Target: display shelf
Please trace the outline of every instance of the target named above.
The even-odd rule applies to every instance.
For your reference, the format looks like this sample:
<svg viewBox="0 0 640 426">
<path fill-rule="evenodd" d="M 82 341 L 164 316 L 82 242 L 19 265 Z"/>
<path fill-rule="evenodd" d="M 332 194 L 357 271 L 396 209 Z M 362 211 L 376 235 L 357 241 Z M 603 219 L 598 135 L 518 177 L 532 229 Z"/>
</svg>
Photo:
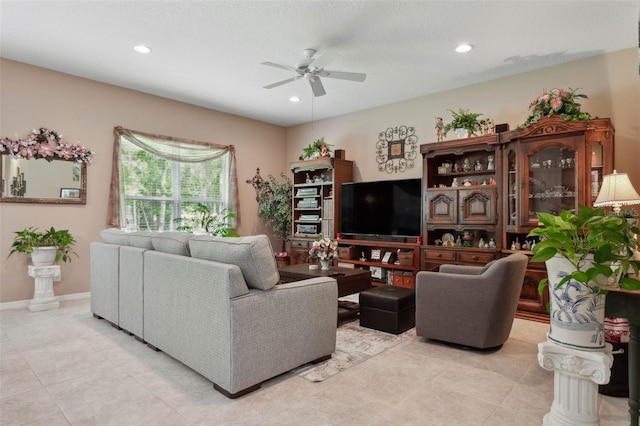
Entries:
<svg viewBox="0 0 640 426">
<path fill-rule="evenodd" d="M 293 195 L 292 200 L 293 206 L 293 235 L 291 241 L 291 264 L 307 263 L 309 257 L 308 251 L 313 241 L 320 235 L 334 238 L 340 227 L 340 207 L 339 202 L 342 183 L 352 181 L 353 173 L 353 162 L 347 160 L 334 158 L 320 158 L 316 159 L 292 162 L 288 165 L 293 174 Z M 309 220 L 308 216 L 316 216 L 318 219 Z"/>
<path fill-rule="evenodd" d="M 418 237 L 410 239 L 417 242 L 401 242 L 339 238 L 338 243 L 341 254 L 338 264 L 344 266 L 351 265 L 355 268 L 369 269 L 372 273 L 372 286 L 388 284 L 410 288 L 415 288 L 415 275 L 420 271 L 420 245 L 417 241 Z M 344 258 L 344 252 L 352 258 Z M 382 261 L 387 256 L 387 262 Z M 365 260 L 361 260 L 363 255 Z M 376 250 L 378 258 L 376 258 Z"/>
<path fill-rule="evenodd" d="M 508 164 L 504 189 L 508 195 L 503 206 L 503 215 L 507 218 L 503 233 L 504 246 L 502 252 L 503 257 L 513 253 L 522 253 L 531 257 L 531 250 L 510 249 L 516 240 L 520 243 L 534 240 L 527 237 L 528 233 L 539 224 L 537 213 L 542 212 L 557 214 L 566 209 L 576 209 L 580 205 L 591 205 L 597 196 L 604 175 L 613 172 L 613 128 L 609 119 L 598 119 L 576 122 L 567 122 L 557 117 L 542 119 L 534 125 L 500 134 L 504 164 Z M 549 297 L 547 288 L 541 296 L 537 291 L 539 281 L 547 277 L 544 263 L 529 263 L 524 278 L 518 305 L 517 317 L 542 321 L 549 321 L 546 306 Z"/>
</svg>

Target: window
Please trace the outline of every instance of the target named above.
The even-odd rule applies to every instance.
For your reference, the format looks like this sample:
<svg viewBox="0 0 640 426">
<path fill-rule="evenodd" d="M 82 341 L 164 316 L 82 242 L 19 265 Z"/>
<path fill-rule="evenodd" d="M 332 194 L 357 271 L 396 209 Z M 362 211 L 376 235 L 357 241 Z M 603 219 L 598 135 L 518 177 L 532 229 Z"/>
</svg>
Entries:
<svg viewBox="0 0 640 426">
<path fill-rule="evenodd" d="M 160 231 L 175 230 L 179 224 L 178 218 L 186 219 L 193 216 L 193 210 L 197 203 L 205 204 L 212 212 L 219 212 L 228 209 L 238 214 L 235 201 L 235 182 L 234 151 L 233 146 L 223 146 L 131 131 L 117 127 L 114 149 L 114 163 L 111 193 L 111 225 L 131 230 L 150 231 Z"/>
</svg>

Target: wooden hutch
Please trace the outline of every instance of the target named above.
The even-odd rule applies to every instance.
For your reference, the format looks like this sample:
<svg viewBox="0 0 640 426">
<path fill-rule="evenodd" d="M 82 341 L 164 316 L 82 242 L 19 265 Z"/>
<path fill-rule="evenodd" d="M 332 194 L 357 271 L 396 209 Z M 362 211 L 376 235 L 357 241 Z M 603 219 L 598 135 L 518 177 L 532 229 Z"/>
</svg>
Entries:
<svg viewBox="0 0 640 426">
<path fill-rule="evenodd" d="M 565 209 L 577 209 L 579 205 L 592 205 L 598 194 L 604 175 L 612 173 L 614 132 L 610 119 L 595 119 L 570 123 L 557 117 L 550 117 L 528 127 L 496 134 L 421 145 L 423 160 L 423 240 L 421 265 L 423 270 L 434 270 L 444 263 L 479 265 L 514 252 L 532 255 L 530 247 L 536 241 L 525 236 L 538 224 L 536 212 L 558 213 Z M 537 320 L 548 320 L 546 308 L 549 294 L 538 295 L 538 281 L 546 276 L 545 264 L 530 263 L 523 283 L 517 316 Z M 489 167 L 489 155 L 493 161 Z"/>
</svg>

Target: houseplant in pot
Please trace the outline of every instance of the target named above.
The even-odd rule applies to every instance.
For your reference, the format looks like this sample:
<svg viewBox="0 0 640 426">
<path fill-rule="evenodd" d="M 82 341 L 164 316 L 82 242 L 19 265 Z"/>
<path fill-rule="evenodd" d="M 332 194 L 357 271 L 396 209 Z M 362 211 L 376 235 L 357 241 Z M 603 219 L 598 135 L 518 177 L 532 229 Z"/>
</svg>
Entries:
<svg viewBox="0 0 640 426">
<path fill-rule="evenodd" d="M 290 237 L 292 232 L 292 197 L 293 191 L 291 182 L 285 174 L 281 173 L 282 182 L 277 181 L 275 177 L 271 175 L 268 176 L 268 180 L 262 187 L 258 195 L 258 215 L 266 224 L 271 226 L 274 236 L 282 241 L 282 252 L 280 252 L 285 254 L 277 257 L 286 257 L 286 249 L 286 244 Z"/>
<path fill-rule="evenodd" d="M 308 145 L 307 147 L 303 148 L 303 154 L 299 156 L 299 160 L 312 159 L 323 157 L 331 157 L 331 152 L 330 145 L 324 142 L 324 137 L 321 137 Z"/>
<path fill-rule="evenodd" d="M 9 253 L 9 256 L 17 252 L 31 255 L 34 266 L 48 266 L 52 265 L 60 260 L 64 262 L 71 262 L 71 254 L 77 255 L 72 249 L 75 240 L 68 230 L 57 230 L 53 227 L 46 231 L 40 231 L 36 228 L 32 227 L 28 227 L 21 231 L 17 231 Z"/>
<path fill-rule="evenodd" d="M 206 204 L 198 202 L 190 208 L 191 211 L 184 217 L 174 219 L 176 223 L 180 224 L 176 229 L 183 232 L 198 233 L 205 233 L 213 236 L 224 237 L 239 237 L 239 234 L 231 228 L 231 221 L 237 215 L 227 208 L 223 208 L 218 211 Z"/>
<path fill-rule="evenodd" d="M 607 290 L 620 288 L 636 290 L 640 288 L 640 281 L 625 275 L 632 270 L 637 277 L 640 262 L 630 260 L 634 251 L 639 245 L 633 234 L 639 233 L 636 223 L 618 215 L 606 215 L 602 209 L 580 206 L 578 213 L 564 209 L 559 215 L 538 212 L 537 216 L 542 226 L 533 229 L 528 236 L 541 238 L 534 247 L 531 262 L 546 262 L 548 279 L 540 280 L 539 291 L 543 290 L 545 285 L 549 285 L 550 303 L 550 330 L 548 336 L 550 340 L 568 347 L 584 350 L 600 350 L 605 347 L 604 334 L 604 303 Z"/>
<path fill-rule="evenodd" d="M 467 110 L 459 109 L 458 111 L 448 110 L 452 113 L 453 117 L 452 121 L 444 126 L 444 131 L 445 137 L 450 130 L 455 130 L 459 138 L 471 137 L 481 132 L 482 130 L 482 126 L 478 118 L 482 113 L 470 113 L 468 109 Z M 466 130 L 466 132 L 459 131 L 459 129 Z"/>
</svg>

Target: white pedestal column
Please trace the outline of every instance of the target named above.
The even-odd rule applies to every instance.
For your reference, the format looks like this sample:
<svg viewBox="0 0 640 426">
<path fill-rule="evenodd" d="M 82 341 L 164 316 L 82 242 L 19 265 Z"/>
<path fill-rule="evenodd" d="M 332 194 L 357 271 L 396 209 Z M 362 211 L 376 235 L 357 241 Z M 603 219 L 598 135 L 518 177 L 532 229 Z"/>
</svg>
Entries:
<svg viewBox="0 0 640 426">
<path fill-rule="evenodd" d="M 613 362 L 613 358 L 611 354 L 612 346 L 607 343 L 604 351 L 583 351 L 564 347 L 552 342 L 548 341 L 538 344 L 538 361 L 541 367 L 550 371 L 554 371 L 554 399 L 549 413 L 544 416 L 543 425 L 556 426 L 599 425 L 598 406 L 598 385 L 608 383 L 610 379 L 610 368 Z"/>
<path fill-rule="evenodd" d="M 58 298 L 53 291 L 53 281 L 60 281 L 61 278 L 60 265 L 50 266 L 38 266 L 28 265 L 28 275 L 35 278 L 35 287 L 34 296 L 28 306 L 29 311 L 33 312 L 53 309 L 57 309 L 59 306 Z"/>
</svg>

